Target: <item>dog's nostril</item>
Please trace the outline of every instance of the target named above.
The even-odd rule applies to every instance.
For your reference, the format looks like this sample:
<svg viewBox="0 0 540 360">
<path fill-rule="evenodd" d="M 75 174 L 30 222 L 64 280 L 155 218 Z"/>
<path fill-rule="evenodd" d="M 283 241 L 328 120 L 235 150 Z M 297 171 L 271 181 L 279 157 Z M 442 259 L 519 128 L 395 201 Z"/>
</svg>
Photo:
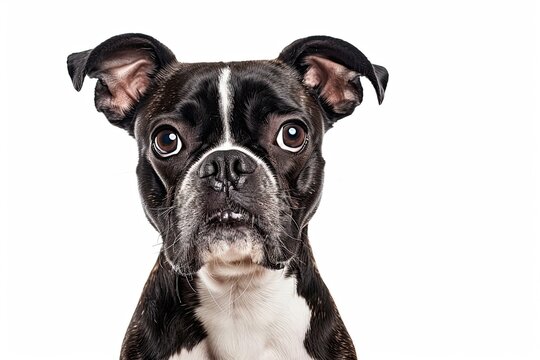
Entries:
<svg viewBox="0 0 540 360">
<path fill-rule="evenodd" d="M 250 159 L 237 158 L 233 160 L 232 168 L 235 173 L 239 175 L 248 174 L 250 174 L 254 172 L 256 168 L 257 164 L 251 159 Z"/>
<path fill-rule="evenodd" d="M 211 176 L 217 174 L 218 170 L 218 165 L 214 162 L 205 162 L 200 166 L 199 171 L 199 177 L 203 178 Z"/>
</svg>

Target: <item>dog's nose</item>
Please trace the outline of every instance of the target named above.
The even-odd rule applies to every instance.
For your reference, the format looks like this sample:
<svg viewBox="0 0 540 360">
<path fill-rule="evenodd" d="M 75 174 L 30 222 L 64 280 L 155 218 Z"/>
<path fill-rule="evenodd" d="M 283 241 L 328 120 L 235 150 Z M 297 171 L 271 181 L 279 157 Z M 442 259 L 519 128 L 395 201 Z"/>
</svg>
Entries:
<svg viewBox="0 0 540 360">
<path fill-rule="evenodd" d="M 205 178 L 209 181 L 209 185 L 216 191 L 228 191 L 232 187 L 237 190 L 245 183 L 246 176 L 254 172 L 257 167 L 256 161 L 248 155 L 238 150 L 226 150 L 224 151 L 216 151 L 208 155 L 202 162 L 199 168 L 198 174 L 200 178 Z"/>
</svg>

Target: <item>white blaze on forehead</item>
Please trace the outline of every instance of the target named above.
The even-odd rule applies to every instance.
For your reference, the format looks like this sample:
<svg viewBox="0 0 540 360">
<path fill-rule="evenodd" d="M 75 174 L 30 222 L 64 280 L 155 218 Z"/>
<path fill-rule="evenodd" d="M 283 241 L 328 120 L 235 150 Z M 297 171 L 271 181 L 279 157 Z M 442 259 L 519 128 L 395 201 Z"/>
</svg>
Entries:
<svg viewBox="0 0 540 360">
<path fill-rule="evenodd" d="M 231 137 L 230 126 L 232 107 L 233 106 L 232 101 L 231 93 L 230 80 L 231 71 L 229 67 L 225 67 L 221 72 L 219 78 L 219 101 L 220 114 L 223 124 L 223 144 L 232 144 Z"/>
<path fill-rule="evenodd" d="M 262 159 L 247 148 L 242 146 L 234 145 L 231 133 L 231 128 L 233 101 L 232 90 L 230 85 L 231 71 L 228 66 L 221 70 L 218 80 L 218 104 L 223 126 L 223 135 L 220 144 L 204 153 L 189 169 L 179 188 L 180 193 L 185 190 L 187 183 L 190 179 L 190 175 L 198 169 L 200 165 L 207 156 L 216 151 L 231 150 L 237 150 L 246 154 L 256 161 L 258 165 L 262 167 L 267 175 L 273 188 L 277 190 L 277 183 L 276 179 L 270 170 L 268 166 Z"/>
</svg>

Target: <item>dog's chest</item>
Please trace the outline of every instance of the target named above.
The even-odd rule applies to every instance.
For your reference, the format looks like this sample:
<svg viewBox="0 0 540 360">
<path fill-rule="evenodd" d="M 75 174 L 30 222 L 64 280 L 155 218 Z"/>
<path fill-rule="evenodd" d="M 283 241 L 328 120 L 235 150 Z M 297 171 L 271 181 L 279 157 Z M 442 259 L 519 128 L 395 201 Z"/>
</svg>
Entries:
<svg viewBox="0 0 540 360">
<path fill-rule="evenodd" d="M 286 278 L 283 271 L 264 270 L 262 274 L 253 274 L 232 283 L 223 282 L 207 273 L 201 275 L 198 286 L 200 305 L 196 313 L 208 335 L 206 339 L 189 352 L 184 351 L 175 358 L 179 360 L 194 359 L 213 359 L 226 360 L 259 359 L 263 360 L 280 359 L 311 359 L 304 346 L 304 341 L 309 325 L 311 314 L 305 300 L 297 295 L 295 280 L 291 278 Z"/>
</svg>

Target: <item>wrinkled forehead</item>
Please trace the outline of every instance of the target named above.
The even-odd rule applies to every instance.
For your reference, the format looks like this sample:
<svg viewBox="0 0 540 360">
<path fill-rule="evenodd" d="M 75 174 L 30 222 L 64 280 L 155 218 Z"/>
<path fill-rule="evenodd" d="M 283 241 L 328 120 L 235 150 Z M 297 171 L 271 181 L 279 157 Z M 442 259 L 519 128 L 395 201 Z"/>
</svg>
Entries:
<svg viewBox="0 0 540 360">
<path fill-rule="evenodd" d="M 310 117 L 317 107 L 314 101 L 307 93 L 297 73 L 282 63 L 275 61 L 248 61 L 250 62 L 220 63 L 178 64 L 159 74 L 155 87 L 150 91 L 151 95 L 142 105 L 138 115 L 135 130 L 136 138 L 152 130 L 154 124 L 164 117 L 184 122 L 193 127 L 210 127 L 215 135 L 232 137 L 257 126 L 257 122 L 266 122 L 269 116 L 287 116 Z M 312 125 L 317 128 L 322 127 L 322 123 Z"/>
</svg>

